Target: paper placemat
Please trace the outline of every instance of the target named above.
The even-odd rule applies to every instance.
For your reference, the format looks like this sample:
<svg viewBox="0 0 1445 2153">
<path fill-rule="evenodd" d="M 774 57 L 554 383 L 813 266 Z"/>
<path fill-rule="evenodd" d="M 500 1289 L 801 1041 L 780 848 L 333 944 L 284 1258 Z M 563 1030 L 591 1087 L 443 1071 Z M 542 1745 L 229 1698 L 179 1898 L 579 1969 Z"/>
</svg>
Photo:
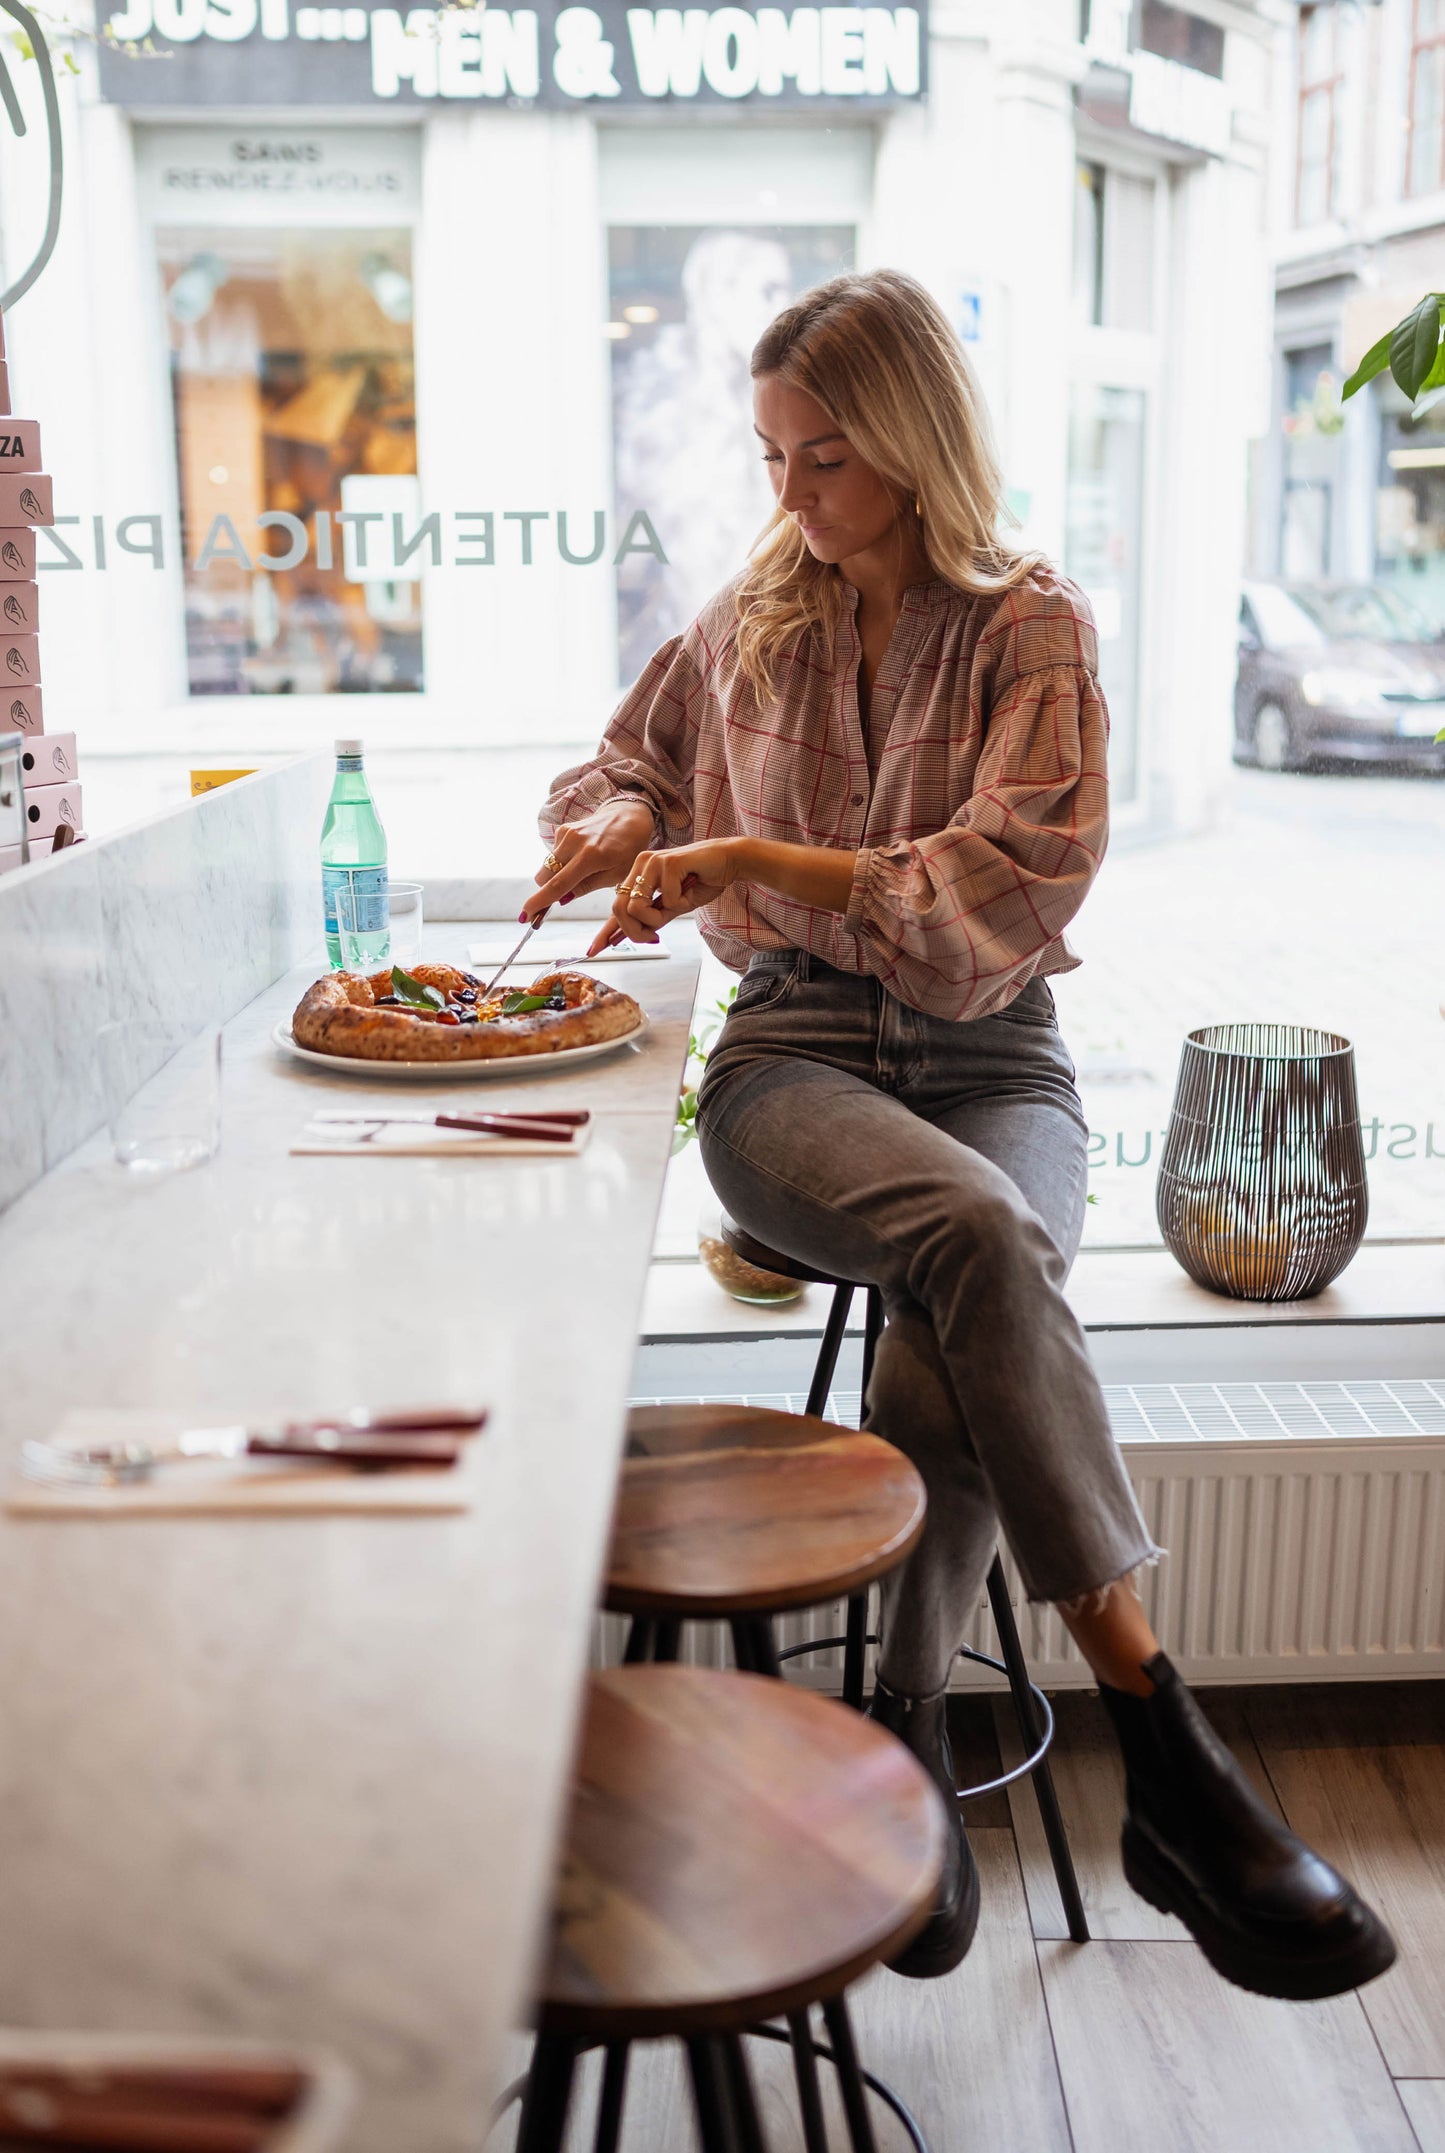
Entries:
<svg viewBox="0 0 1445 2153">
<path fill-rule="evenodd" d="M 539 1138 L 490 1135 L 483 1132 L 437 1127 L 432 1117 L 422 1114 L 378 1117 L 369 1121 L 350 1113 L 321 1111 L 313 1116 L 288 1146 L 290 1156 L 396 1157 L 441 1156 L 485 1157 L 529 1155 L 565 1158 L 575 1156 L 586 1146 L 592 1124 L 580 1125 L 565 1142 Z"/>
<path fill-rule="evenodd" d="M 21 1477 L 17 1458 L 3 1502 L 6 1513 L 18 1517 L 70 1517 L 242 1516 L 256 1514 L 441 1514 L 463 1512 L 473 1505 L 482 1432 L 462 1439 L 459 1464 L 449 1469 L 358 1471 L 340 1467 L 245 1458 L 233 1461 L 193 1460 L 159 1467 L 148 1480 L 121 1485 L 53 1486 Z M 77 1444 L 121 1439 L 160 1444 L 206 1418 L 195 1414 L 129 1409 L 76 1409 L 41 1435 Z"/>
</svg>

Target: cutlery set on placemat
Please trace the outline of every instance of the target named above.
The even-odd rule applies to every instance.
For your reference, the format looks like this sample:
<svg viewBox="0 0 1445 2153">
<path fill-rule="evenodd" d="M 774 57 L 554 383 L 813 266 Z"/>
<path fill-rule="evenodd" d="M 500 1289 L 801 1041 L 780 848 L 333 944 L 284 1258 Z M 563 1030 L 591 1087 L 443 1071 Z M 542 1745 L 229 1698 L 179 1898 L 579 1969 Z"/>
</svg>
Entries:
<svg viewBox="0 0 1445 2153">
<path fill-rule="evenodd" d="M 372 1471 L 454 1468 L 461 1459 L 463 1444 L 486 1424 L 485 1407 L 421 1407 L 376 1414 L 356 1409 L 331 1417 L 255 1429 L 243 1425 L 187 1428 L 152 1441 L 127 1436 L 89 1441 L 34 1439 L 21 1446 L 21 1470 L 25 1478 L 54 1486 L 118 1486 L 148 1479 L 156 1470 L 196 1461 L 227 1462 L 249 1460 Z"/>
</svg>

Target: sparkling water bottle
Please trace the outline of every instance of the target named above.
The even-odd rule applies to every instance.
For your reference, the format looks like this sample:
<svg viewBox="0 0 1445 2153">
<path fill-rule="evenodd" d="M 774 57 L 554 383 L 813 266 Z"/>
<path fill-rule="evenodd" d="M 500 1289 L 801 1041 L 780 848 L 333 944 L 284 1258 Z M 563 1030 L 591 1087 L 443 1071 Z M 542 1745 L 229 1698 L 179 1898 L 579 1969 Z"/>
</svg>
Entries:
<svg viewBox="0 0 1445 2153">
<path fill-rule="evenodd" d="M 337 886 L 345 886 L 352 916 L 347 922 L 359 946 L 350 951 L 354 970 L 368 970 L 383 964 L 390 954 L 390 940 L 386 835 L 374 805 L 363 766 L 363 743 L 356 739 L 336 740 L 336 773 L 321 836 L 322 885 L 327 952 L 333 970 L 344 967 L 337 912 Z"/>
</svg>

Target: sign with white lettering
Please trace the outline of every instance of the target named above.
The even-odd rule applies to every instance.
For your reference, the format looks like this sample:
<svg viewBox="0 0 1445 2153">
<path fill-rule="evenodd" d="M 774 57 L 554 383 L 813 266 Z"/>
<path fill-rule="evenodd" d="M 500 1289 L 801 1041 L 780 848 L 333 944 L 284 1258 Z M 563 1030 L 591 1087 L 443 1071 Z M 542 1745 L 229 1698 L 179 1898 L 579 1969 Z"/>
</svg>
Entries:
<svg viewBox="0 0 1445 2153">
<path fill-rule="evenodd" d="M 412 218 L 420 208 L 420 139 L 416 126 L 222 126 L 209 124 L 144 126 L 136 132 L 138 178 L 143 205 L 154 223 L 169 225 L 295 225 L 301 212 L 308 226 L 389 225 Z"/>
<path fill-rule="evenodd" d="M 110 14 L 100 48 L 101 87 L 108 100 L 134 108 L 342 106 L 381 109 L 470 101 L 607 108 L 746 103 L 794 107 L 841 102 L 863 109 L 919 98 L 926 87 L 927 0 L 911 6 L 792 6 L 636 7 L 609 0 L 602 5 L 483 6 L 296 5 L 293 0 L 130 0 Z"/>
</svg>

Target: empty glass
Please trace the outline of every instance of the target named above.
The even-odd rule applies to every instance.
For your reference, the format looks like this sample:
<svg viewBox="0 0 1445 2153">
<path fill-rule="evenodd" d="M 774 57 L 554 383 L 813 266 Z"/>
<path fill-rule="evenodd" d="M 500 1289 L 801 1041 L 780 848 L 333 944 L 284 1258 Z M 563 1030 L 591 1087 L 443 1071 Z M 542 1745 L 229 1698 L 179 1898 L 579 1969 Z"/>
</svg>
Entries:
<svg viewBox="0 0 1445 2153">
<path fill-rule="evenodd" d="M 392 962 L 409 969 L 422 956 L 423 906 L 423 886 L 417 883 L 390 881 L 389 887 L 390 935 L 390 953 Z"/>
<path fill-rule="evenodd" d="M 390 922 L 383 907 L 388 900 L 370 887 L 372 869 L 343 874 L 335 889 L 336 923 L 342 970 L 365 975 L 373 973 L 394 959 Z"/>
<path fill-rule="evenodd" d="M 124 1020 L 102 1026 L 96 1040 L 111 1141 L 116 1161 L 137 1175 L 157 1175 L 190 1168 L 209 1160 L 219 1147 L 221 1114 L 221 1034 L 218 1026 L 208 1025 L 192 1038 L 179 1040 L 174 1031 L 150 1022 Z"/>
</svg>

